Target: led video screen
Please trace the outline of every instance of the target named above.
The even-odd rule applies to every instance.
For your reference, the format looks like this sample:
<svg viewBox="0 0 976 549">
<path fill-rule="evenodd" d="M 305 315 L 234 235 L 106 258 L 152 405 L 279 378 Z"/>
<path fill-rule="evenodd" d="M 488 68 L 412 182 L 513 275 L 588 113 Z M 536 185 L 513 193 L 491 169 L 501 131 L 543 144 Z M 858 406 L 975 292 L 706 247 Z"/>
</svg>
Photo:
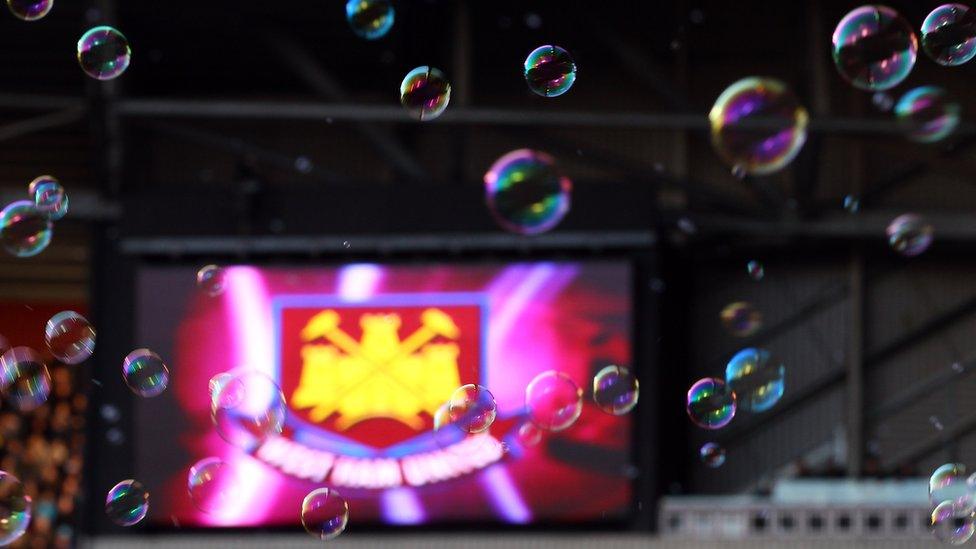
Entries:
<svg viewBox="0 0 976 549">
<path fill-rule="evenodd" d="M 137 274 L 135 346 L 154 349 L 170 366 L 170 385 L 160 396 L 134 400 L 136 476 L 153 493 L 148 520 L 157 527 L 285 527 L 299 524 L 299 509 L 306 494 L 323 485 L 339 491 L 348 501 L 350 526 L 445 524 L 548 524 L 627 519 L 633 506 L 632 417 L 603 413 L 591 399 L 593 375 L 609 364 L 632 366 L 632 267 L 626 261 L 510 263 L 350 264 L 337 266 L 293 267 L 236 265 L 223 268 L 223 290 L 215 297 L 197 287 L 194 268 L 144 265 Z M 285 402 L 283 428 L 242 443 L 222 436 L 214 426 L 210 379 L 222 373 L 258 372 L 275 382 Z M 583 392 L 582 413 L 568 429 L 527 434 L 526 387 L 538 374 L 555 370 L 568 376 Z M 498 408 L 495 420 L 484 433 L 446 440 L 434 417 L 459 386 L 472 383 L 488 388 Z M 213 501 L 200 502 L 188 494 L 187 478 L 190 465 L 208 456 L 221 459 L 227 471 Z"/>
</svg>

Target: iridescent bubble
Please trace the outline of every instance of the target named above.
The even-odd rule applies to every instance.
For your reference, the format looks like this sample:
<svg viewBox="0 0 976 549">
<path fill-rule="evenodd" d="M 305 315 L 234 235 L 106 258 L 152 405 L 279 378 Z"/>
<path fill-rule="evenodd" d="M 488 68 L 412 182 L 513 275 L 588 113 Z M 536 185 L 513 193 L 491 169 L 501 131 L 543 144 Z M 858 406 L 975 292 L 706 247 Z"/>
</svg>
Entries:
<svg viewBox="0 0 976 549">
<path fill-rule="evenodd" d="M 22 346 L 9 349 L 0 356 L 0 389 L 7 400 L 17 409 L 21 411 L 27 411 L 34 410 L 46 401 L 50 393 L 51 387 L 51 379 L 48 369 L 41 356 L 31 348 Z"/>
<path fill-rule="evenodd" d="M 722 380 L 714 378 L 703 378 L 692 385 L 687 394 L 687 402 L 686 409 L 691 421 L 700 427 L 707 429 L 719 429 L 727 425 L 734 417 L 736 410 L 736 394 L 728 389 L 726 385 Z"/>
<path fill-rule="evenodd" d="M 972 12 L 969 7 L 961 4 L 944 4 L 934 9 L 924 20 L 921 27 L 922 45 L 925 52 L 937 63 L 944 66 L 956 66 L 966 63 L 976 55 L 976 12 Z"/>
<path fill-rule="evenodd" d="M 961 108 L 958 103 L 950 99 L 943 89 L 932 86 L 923 86 L 911 90 L 901 97 L 895 107 L 895 113 L 899 124 L 903 129 L 910 140 L 923 143 L 931 143 L 939 141 L 951 134 L 956 128 L 960 121 Z"/>
<path fill-rule="evenodd" d="M 762 263 L 758 261 L 754 260 L 750 260 L 746 265 L 747 269 L 747 273 L 751 279 L 758 281 L 764 278 L 764 267 Z"/>
<path fill-rule="evenodd" d="M 347 20 L 355 34 L 368 40 L 378 39 L 386 35 L 394 24 L 395 12 L 391 0 L 348 0 L 346 4 L 346 14 Z"/>
<path fill-rule="evenodd" d="M 529 383 L 526 389 L 526 409 L 530 420 L 541 429 L 554 432 L 566 429 L 574 423 L 582 411 L 582 391 L 569 376 L 561 372 L 551 370 L 539 374 Z"/>
<path fill-rule="evenodd" d="M 833 56 L 835 64 L 842 77 L 859 89 L 873 91 L 890 89 L 903 81 L 911 71 L 915 63 L 918 49 L 918 40 L 910 24 L 894 9 L 881 5 L 865 5 L 851 11 L 839 22 L 833 34 Z"/>
<path fill-rule="evenodd" d="M 330 540 L 335 538 L 345 530 L 349 516 L 348 504 L 341 494 L 334 489 L 326 488 L 319 488 L 309 493 L 303 500 L 301 511 L 302 524 L 310 535 L 321 540 Z"/>
<path fill-rule="evenodd" d="M 43 175 L 33 180 L 29 185 L 28 190 L 29 195 L 33 197 L 36 208 L 45 214 L 53 221 L 61 220 L 67 212 L 68 206 L 68 199 L 62 186 L 54 177 L 47 175 Z"/>
<path fill-rule="evenodd" d="M 218 406 L 217 398 L 221 393 L 224 386 L 234 378 L 233 374 L 225 372 L 214 375 L 209 381 L 208 386 L 208 390 L 211 400 L 212 406 Z M 233 399 L 242 395 L 237 394 L 231 395 L 229 391 L 224 397 L 225 399 L 229 398 Z M 232 402 L 225 402 L 224 405 L 237 405 Z"/>
<path fill-rule="evenodd" d="M 53 8 L 54 0 L 7 0 L 8 7 L 13 15 L 25 21 L 35 21 L 44 17 Z"/>
<path fill-rule="evenodd" d="M 453 422 L 466 432 L 474 434 L 488 430 L 495 419 L 497 411 L 495 399 L 487 388 L 475 384 L 467 384 L 456 389 L 448 402 L 448 411 Z"/>
<path fill-rule="evenodd" d="M 766 349 L 746 348 L 734 355 L 727 365 L 725 374 L 728 387 L 734 392 L 737 398 L 737 407 L 742 410 L 756 412 L 767 411 L 775 405 L 783 395 L 784 389 L 785 365 L 774 359 Z"/>
<path fill-rule="evenodd" d="M 167 389 L 169 378 L 169 370 L 159 355 L 148 349 L 140 348 L 129 353 L 124 359 L 122 365 L 122 372 L 123 380 L 133 393 L 143 397 L 154 397 L 159 395 Z"/>
<path fill-rule="evenodd" d="M 225 507 L 230 503 L 236 500 L 239 494 L 239 481 L 234 474 L 230 466 L 215 456 L 198 460 L 189 470 L 187 481 L 187 487 L 189 495 L 195 506 L 203 512 L 210 513 Z"/>
<path fill-rule="evenodd" d="M 131 526 L 140 522 L 145 516 L 148 510 L 149 493 L 142 484 L 137 481 L 129 479 L 116 484 L 107 494 L 105 505 L 105 511 L 110 520 L 121 526 Z"/>
<path fill-rule="evenodd" d="M 598 407 L 605 412 L 614 415 L 622 415 L 630 411 L 636 406 L 639 396 L 639 383 L 637 379 L 629 369 L 613 365 L 609 365 L 600 370 L 593 379 L 593 398 Z"/>
<path fill-rule="evenodd" d="M 447 107 L 450 99 L 451 87 L 446 77 L 440 70 L 427 66 L 420 66 L 409 72 L 404 78 L 400 87 L 400 95 L 401 103 L 412 117 L 422 121 L 433 120 L 442 114 Z"/>
<path fill-rule="evenodd" d="M 755 333 L 762 325 L 763 318 L 762 313 L 758 310 L 749 302 L 734 302 L 727 305 L 720 313 L 720 318 L 723 325 L 732 335 L 739 337 L 746 337 Z"/>
<path fill-rule="evenodd" d="M 542 439 L 542 431 L 533 423 L 531 421 L 527 421 L 520 426 L 517 432 L 517 436 L 519 441 L 524 447 L 530 447 L 538 445 Z"/>
<path fill-rule="evenodd" d="M 197 283 L 198 287 L 210 296 L 215 297 L 223 293 L 226 286 L 226 274 L 223 268 L 211 264 L 203 267 L 197 272 Z"/>
<path fill-rule="evenodd" d="M 0 545 L 5 546 L 11 544 L 25 533 L 30 523 L 32 514 L 32 499 L 26 492 L 21 482 L 15 476 L 0 470 Z"/>
<path fill-rule="evenodd" d="M 577 69 L 573 59 L 567 51 L 559 46 L 549 45 L 544 45 L 533 50 L 526 59 L 524 65 L 524 72 L 526 81 L 530 89 L 535 93 L 544 97 L 555 97 L 566 93 L 572 86 L 575 81 Z"/>
<path fill-rule="evenodd" d="M 100 80 L 111 80 L 121 75 L 129 66 L 131 55 L 131 51 L 128 41 L 122 33 L 110 26 L 98 26 L 87 31 L 79 40 L 77 46 L 77 57 L 82 70 L 91 77 Z"/>
<path fill-rule="evenodd" d="M 457 455 L 465 455 L 481 450 L 491 437 L 487 434 L 487 430 L 476 433 L 469 432 L 461 422 L 454 419 L 450 412 L 450 403 L 445 403 L 438 408 L 433 415 L 433 438 L 439 447 Z"/>
<path fill-rule="evenodd" d="M 956 511 L 972 512 L 976 503 L 968 481 L 965 465 L 958 463 L 946 463 L 937 468 L 932 474 L 929 480 L 929 500 L 932 505 L 936 505 L 946 502 L 951 504 Z"/>
<path fill-rule="evenodd" d="M 705 465 L 711 468 L 716 468 L 720 467 L 725 463 L 726 457 L 726 452 L 724 448 L 718 444 L 713 442 L 707 442 L 700 449 L 700 458 Z"/>
<path fill-rule="evenodd" d="M 248 451 L 258 447 L 263 441 L 282 432 L 286 415 L 286 405 L 284 397 L 280 389 L 271 378 L 259 372 L 247 371 L 235 375 L 220 388 L 212 401 L 212 418 L 219 436 L 232 445 Z"/>
<path fill-rule="evenodd" d="M 902 255 L 910 257 L 923 253 L 932 243 L 934 231 L 933 227 L 919 215 L 913 214 L 904 214 L 891 221 L 885 230 L 891 248 Z"/>
<path fill-rule="evenodd" d="M 62 311 L 53 316 L 45 325 L 45 341 L 52 354 L 61 362 L 67 364 L 79 364 L 91 356 L 95 348 L 96 332 L 88 321 L 81 315 L 73 311 Z"/>
<path fill-rule="evenodd" d="M 872 95 L 872 103 L 879 111 L 886 112 L 890 111 L 894 105 L 894 99 L 888 93 L 882 92 L 877 92 Z"/>
<path fill-rule="evenodd" d="M 743 173 L 762 175 L 775 172 L 785 167 L 796 157 L 806 140 L 808 120 L 808 114 L 785 84 L 779 80 L 768 78 L 748 77 L 735 82 L 720 95 L 709 113 L 712 143 L 715 150 L 729 165 Z"/>
<path fill-rule="evenodd" d="M 852 195 L 845 195 L 843 202 L 843 208 L 849 213 L 857 213 L 860 209 L 860 200 L 856 196 Z"/>
<path fill-rule="evenodd" d="M 7 252 L 18 257 L 30 257 L 39 254 L 49 245 L 52 235 L 52 224 L 47 215 L 37 209 L 33 201 L 22 200 L 11 203 L 0 212 L 0 243 Z"/>
<path fill-rule="evenodd" d="M 559 171 L 553 158 L 545 153 L 528 149 L 520 149 L 509 153 L 496 160 L 484 176 L 486 204 L 495 219 L 504 229 L 518 234 L 531 235 L 543 233 L 555 227 L 569 211 L 572 186 L 571 181 Z"/>
<path fill-rule="evenodd" d="M 969 511 L 961 511 L 953 507 L 950 501 L 946 501 L 936 506 L 931 513 L 930 527 L 934 536 L 945 544 L 956 545 L 961 545 L 967 542 L 973 535 L 976 530 L 973 513 Z"/>
</svg>

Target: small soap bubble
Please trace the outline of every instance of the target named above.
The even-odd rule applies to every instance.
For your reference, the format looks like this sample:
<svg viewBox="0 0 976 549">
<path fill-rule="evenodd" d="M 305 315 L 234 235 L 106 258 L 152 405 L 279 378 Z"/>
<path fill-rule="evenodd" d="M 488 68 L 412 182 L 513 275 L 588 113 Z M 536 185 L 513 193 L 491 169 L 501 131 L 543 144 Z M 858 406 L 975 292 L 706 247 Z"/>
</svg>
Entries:
<svg viewBox="0 0 976 549">
<path fill-rule="evenodd" d="M 906 137 L 913 141 L 923 143 L 933 143 L 941 140 L 950 135 L 959 125 L 961 108 L 958 103 L 950 99 L 943 89 L 933 86 L 923 86 L 911 90 L 901 97 L 895 107 L 895 112 L 899 126 L 904 130 Z"/>
<path fill-rule="evenodd" d="M 401 103 L 411 117 L 421 121 L 427 121 L 435 119 L 443 113 L 449 104 L 451 92 L 451 87 L 444 73 L 437 69 L 427 66 L 420 66 L 409 72 L 404 78 L 400 87 L 400 97 Z"/>
<path fill-rule="evenodd" d="M 535 30 L 539 29 L 542 25 L 542 18 L 538 13 L 530 12 L 525 14 L 524 20 L 526 27 Z"/>
<path fill-rule="evenodd" d="M 843 200 L 843 206 L 844 210 L 851 214 L 856 213 L 860 210 L 860 199 L 853 195 L 846 195 Z"/>
<path fill-rule="evenodd" d="M 349 24 L 355 34 L 368 40 L 376 40 L 386 35 L 394 24 L 395 12 L 392 2 L 388 0 L 348 0 L 346 4 L 346 17 Z"/>
<path fill-rule="evenodd" d="M 910 24 L 894 9 L 881 5 L 865 5 L 851 11 L 839 22 L 832 36 L 834 62 L 841 76 L 855 87 L 867 91 L 887 90 L 896 86 L 906 78 L 913 68 L 917 58 L 918 40 Z"/>
<path fill-rule="evenodd" d="M 526 81 L 531 91 L 543 97 L 555 97 L 565 93 L 574 85 L 577 70 L 573 59 L 565 49 L 554 45 L 543 45 L 532 51 L 525 60 L 524 67 L 524 73 Z"/>
<path fill-rule="evenodd" d="M 542 439 L 542 432 L 535 424 L 530 421 L 527 421 L 520 426 L 517 432 L 517 436 L 520 443 L 525 447 L 532 447 L 538 445 Z"/>
<path fill-rule="evenodd" d="M 703 378 L 692 385 L 687 394 L 686 410 L 691 421 L 701 428 L 714 430 L 724 427 L 731 422 L 735 414 L 737 405 L 735 393 L 728 389 L 724 381 L 714 378 Z"/>
<path fill-rule="evenodd" d="M 891 221 L 886 229 L 886 233 L 890 247 L 901 255 L 909 257 L 917 256 L 927 250 L 933 241 L 934 229 L 924 218 L 916 214 L 904 214 Z"/>
<path fill-rule="evenodd" d="M 139 523 L 147 514 L 149 503 L 149 493 L 140 482 L 129 479 L 116 484 L 107 494 L 105 505 L 105 511 L 110 520 L 119 525 L 127 527 Z"/>
<path fill-rule="evenodd" d="M 678 219 L 677 224 L 678 228 L 684 233 L 690 235 L 697 233 L 697 227 L 694 222 L 690 219 L 686 217 L 682 217 Z"/>
<path fill-rule="evenodd" d="M 872 96 L 872 103 L 880 112 L 888 112 L 894 107 L 894 99 L 890 94 L 883 92 L 875 92 Z"/>
<path fill-rule="evenodd" d="M 568 375 L 552 370 L 538 374 L 526 387 L 526 409 L 530 420 L 541 429 L 553 432 L 561 431 L 570 427 L 578 418 L 582 410 L 582 391 Z"/>
<path fill-rule="evenodd" d="M 572 187 L 571 181 L 559 171 L 554 158 L 545 153 L 528 149 L 520 149 L 502 156 L 489 168 L 484 177 L 486 202 L 489 210 L 497 222 L 508 231 L 524 235 L 536 235 L 553 229 L 569 211 Z"/>
<path fill-rule="evenodd" d="M 212 397 L 211 416 L 219 436 L 231 445 L 249 451 L 255 449 L 265 440 L 282 432 L 286 413 L 285 399 L 280 389 L 272 379 L 255 370 L 234 374 L 232 379 L 224 380 L 223 384 Z"/>
<path fill-rule="evenodd" d="M 928 418 L 931 425 L 938 431 L 944 430 L 944 427 L 939 418 L 934 415 L 932 415 Z"/>
<path fill-rule="evenodd" d="M 91 77 L 100 80 L 111 80 L 121 75 L 129 66 L 131 55 L 131 51 L 128 41 L 122 33 L 112 27 L 104 26 L 98 26 L 87 31 L 79 40 L 77 46 L 77 58 L 84 72 Z"/>
<path fill-rule="evenodd" d="M 4 471 L 0 471 L 0 545 L 7 546 L 23 536 L 30 524 L 32 513 L 32 499 L 27 493 L 22 483 L 14 476 Z"/>
<path fill-rule="evenodd" d="M 976 54 L 976 14 L 968 6 L 956 3 L 942 4 L 933 10 L 924 20 L 921 27 L 921 38 L 923 49 L 929 57 L 937 63 L 944 66 L 958 66 L 971 60 Z"/>
<path fill-rule="evenodd" d="M 749 277 L 756 281 L 761 281 L 764 277 L 764 267 L 762 263 L 758 261 L 754 260 L 750 260 L 746 265 L 747 269 L 747 273 Z"/>
<path fill-rule="evenodd" d="M 158 396 L 167 388 L 169 380 L 169 370 L 159 355 L 148 349 L 140 348 L 129 353 L 124 359 L 122 365 L 122 374 L 124 382 L 137 395 L 148 398 Z"/>
<path fill-rule="evenodd" d="M 808 114 L 784 82 L 770 78 L 748 77 L 733 83 L 718 98 L 709 113 L 712 146 L 720 157 L 731 166 L 735 177 L 741 179 L 745 174 L 764 175 L 781 170 L 796 157 L 807 138 Z"/>
<path fill-rule="evenodd" d="M 737 337 L 747 337 L 753 334 L 761 328 L 763 319 L 762 313 L 749 302 L 740 301 L 728 304 L 720 313 L 721 322 L 728 332 Z"/>
<path fill-rule="evenodd" d="M 187 480 L 187 489 L 193 503 L 197 508 L 206 513 L 210 513 L 223 508 L 235 501 L 238 496 L 239 479 L 235 477 L 230 465 L 215 457 L 209 457 L 200 460 L 190 467 Z"/>
<path fill-rule="evenodd" d="M 725 463 L 726 457 L 726 452 L 724 448 L 718 444 L 713 442 L 707 442 L 700 449 L 700 458 L 705 465 L 711 468 L 716 468 L 720 467 Z"/>
<path fill-rule="evenodd" d="M 454 391 L 448 403 L 448 411 L 453 422 L 466 432 L 472 434 L 484 432 L 489 429 L 496 416 L 497 410 L 494 397 L 487 388 L 474 384 L 467 384 Z"/>
<path fill-rule="evenodd" d="M 974 522 L 974 514 L 970 511 L 961 511 L 955 508 L 950 502 L 946 501 L 936 506 L 931 513 L 930 522 L 931 531 L 936 538 L 946 544 L 953 545 L 962 545 L 971 539 L 976 529 Z"/>
<path fill-rule="evenodd" d="M 44 251 L 50 243 L 52 235 L 52 224 L 48 216 L 38 210 L 33 201 L 21 200 L 10 204 L 0 211 L 0 243 L 7 252 L 17 257 L 32 257 Z"/>
<path fill-rule="evenodd" d="M 7 400 L 19 411 L 32 411 L 47 401 L 51 388 L 51 379 L 48 369 L 41 356 L 31 348 L 22 346 L 9 349 L 0 356 L 0 389 Z"/>
<path fill-rule="evenodd" d="M 224 269 L 216 265 L 211 264 L 203 267 L 197 272 L 197 286 L 209 296 L 214 297 L 221 295 L 225 289 L 226 285 L 226 274 Z"/>
<path fill-rule="evenodd" d="M 62 311 L 53 316 L 45 325 L 45 341 L 53 356 L 65 364 L 78 364 L 88 359 L 94 351 L 96 338 L 96 332 L 89 322 L 81 315 L 73 311 Z"/>
<path fill-rule="evenodd" d="M 44 17 L 53 8 L 54 0 L 7 0 L 8 7 L 12 14 L 25 21 L 35 21 Z"/>
<path fill-rule="evenodd" d="M 349 517 L 349 511 L 347 502 L 339 492 L 330 488 L 320 488 L 311 492 L 304 498 L 301 509 L 301 521 L 307 532 L 314 537 L 321 540 L 330 540 L 336 538 L 345 530 Z"/>
<path fill-rule="evenodd" d="M 764 349 L 746 348 L 734 355 L 727 365 L 725 377 L 726 384 L 736 395 L 738 409 L 755 412 L 763 412 L 772 408 L 784 394 L 785 382 L 785 366 Z"/>
<path fill-rule="evenodd" d="M 433 438 L 438 446 L 456 455 L 462 456 L 483 450 L 485 444 L 494 439 L 488 434 L 487 430 L 477 433 L 470 433 L 460 422 L 453 419 L 450 410 L 450 403 L 445 403 L 438 408 L 433 415 Z"/>
<path fill-rule="evenodd" d="M 43 175 L 32 180 L 28 187 L 28 194 L 33 198 L 36 208 L 47 216 L 52 221 L 60 220 L 67 213 L 68 207 L 68 199 L 62 186 L 54 177 L 47 175 Z"/>
<path fill-rule="evenodd" d="M 629 369 L 613 365 L 609 365 L 600 370 L 593 379 L 593 398 L 598 407 L 603 411 L 609 414 L 618 415 L 626 414 L 636 406 L 639 396 L 639 383 L 637 379 Z"/>
<path fill-rule="evenodd" d="M 929 500 L 932 505 L 937 505 L 946 502 L 951 504 L 957 511 L 972 512 L 976 506 L 976 500 L 970 489 L 965 465 L 958 463 L 946 463 L 937 468 L 929 478 Z"/>
</svg>

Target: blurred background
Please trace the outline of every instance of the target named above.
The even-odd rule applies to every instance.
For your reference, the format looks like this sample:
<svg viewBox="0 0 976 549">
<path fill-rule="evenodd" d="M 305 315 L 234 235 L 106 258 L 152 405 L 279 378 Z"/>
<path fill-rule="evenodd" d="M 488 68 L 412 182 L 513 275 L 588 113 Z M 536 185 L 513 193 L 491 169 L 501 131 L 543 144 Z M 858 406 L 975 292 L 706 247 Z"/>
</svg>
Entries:
<svg viewBox="0 0 976 549">
<path fill-rule="evenodd" d="M 12 344 L 43 348 L 44 323 L 58 310 L 78 311 L 98 330 L 98 349 L 82 366 L 50 363 L 51 397 L 33 412 L 0 407 L 0 468 L 17 476 L 34 502 L 31 526 L 14 547 L 306 547 L 321 543 L 302 531 L 299 496 L 245 509 L 232 521 L 212 521 L 181 499 L 186 466 L 206 454 L 207 381 L 231 336 L 208 326 L 245 314 L 234 303 L 214 305 L 194 293 L 195 271 L 205 264 L 228 265 L 229 285 L 245 296 L 249 273 L 258 271 L 273 291 L 329 294 L 349 267 L 372 264 L 391 281 L 387 291 L 488 291 L 490 278 L 521 268 L 527 281 L 552 265 L 574 273 L 537 282 L 555 293 L 539 333 L 579 343 L 576 381 L 587 395 L 580 426 L 549 436 L 528 454 L 538 468 L 519 477 L 517 449 L 509 453 L 510 487 L 529 503 L 521 516 L 503 494 L 479 499 L 466 489 L 417 491 L 424 518 L 396 520 L 397 502 L 365 490 L 350 490 L 349 528 L 334 543 L 365 547 L 933 547 L 929 477 L 942 463 L 976 464 L 976 342 L 976 262 L 970 254 L 976 241 L 973 66 L 943 67 L 922 54 L 905 80 L 890 90 L 862 91 L 842 79 L 831 56 L 834 27 L 857 3 L 839 1 L 769 2 L 752 1 L 595 2 L 428 0 L 395 1 L 396 21 L 385 37 L 367 41 L 354 33 L 339 0 L 274 2 L 58 2 L 47 16 L 31 23 L 0 13 L 0 196 L 5 204 L 26 198 L 27 183 L 43 173 L 58 177 L 71 201 L 46 251 L 28 259 L 0 254 L 0 332 Z M 724 89 L 750 75 L 785 82 L 809 114 L 806 142 L 786 168 L 767 175 L 737 173 L 712 147 L 708 113 Z M 556 229 L 534 237 L 505 232 L 485 205 L 484 173 L 505 153 L 525 147 L 549 153 L 573 184 L 571 208 Z M 742 413 L 720 430 L 703 430 L 687 419 L 688 389 L 701 377 L 725 378 L 728 359 L 747 346 L 768 349 L 782 365 L 783 396 L 765 413 Z M 963 113 L 954 133 L 932 144 L 910 140 L 891 108 L 906 91 L 926 85 L 941 87 Z M 78 69 L 75 44 L 86 29 L 105 23 L 122 30 L 132 48 L 131 67 L 115 80 L 96 81 Z M 579 71 L 570 92 L 556 98 L 536 95 L 526 87 L 522 63 L 530 50 L 553 43 L 569 50 Z M 423 64 L 439 68 L 451 83 L 450 105 L 438 119 L 418 123 L 398 103 L 403 75 Z M 174 379 L 166 396 L 147 404 L 120 382 L 119 363 L 131 349 L 149 346 L 164 356 Z M 592 375 L 611 360 L 631 369 L 640 381 L 640 402 L 625 416 L 603 415 L 592 406 Z M 106 519 L 103 498 L 115 482 L 157 477 L 146 521 L 125 529 Z M 930 247 L 914 257 L 892 251 L 885 227 L 907 212 L 923 216 L 935 233 Z M 916 31 L 938 2 L 889 2 Z M 498 403 L 511 437 L 520 423 L 521 385 Z M 258 486 L 273 467 L 251 456 L 241 482 Z M 722 311 L 737 301 L 750 307 L 743 328 L 723 323 Z M 699 456 L 708 442 L 721 445 L 722 464 Z M 497 381 L 521 369 L 485 362 Z M 559 492 L 561 502 L 531 498 L 549 489 Z M 282 506 L 294 507 L 293 521 L 272 513 Z M 971 512 L 953 527 L 973 532 Z M 544 475 L 548 486 L 526 484 L 535 473 Z"/>
</svg>

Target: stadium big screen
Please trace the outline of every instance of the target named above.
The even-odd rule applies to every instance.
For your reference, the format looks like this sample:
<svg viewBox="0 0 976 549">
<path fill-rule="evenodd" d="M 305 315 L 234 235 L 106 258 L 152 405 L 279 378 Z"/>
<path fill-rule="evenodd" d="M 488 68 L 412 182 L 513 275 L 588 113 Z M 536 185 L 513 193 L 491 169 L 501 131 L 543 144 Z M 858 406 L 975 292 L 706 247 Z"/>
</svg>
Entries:
<svg viewBox="0 0 976 549">
<path fill-rule="evenodd" d="M 632 265 L 626 261 L 536 262 L 512 263 L 352 264 L 325 267 L 227 266 L 224 292 L 214 297 L 196 288 L 194 267 L 144 266 L 137 271 L 135 346 L 152 348 L 169 363 L 171 378 L 168 390 L 156 398 L 135 399 L 135 474 L 153 493 L 148 520 L 159 527 L 280 527 L 297 525 L 302 498 L 318 486 L 337 488 L 349 501 L 351 525 L 491 524 L 572 524 L 628 518 L 633 507 L 632 418 L 602 413 L 591 400 L 593 374 L 608 364 L 632 364 Z M 214 431 L 208 383 L 217 373 L 259 371 L 277 382 L 287 403 L 284 431 L 244 450 L 227 443 Z M 546 434 L 536 443 L 517 434 L 525 421 L 525 388 L 536 375 L 549 370 L 564 372 L 584 390 L 583 412 L 575 424 L 564 431 Z M 445 441 L 434 428 L 434 414 L 459 386 L 470 382 L 488 387 L 497 402 L 497 418 L 486 435 Z M 190 464 L 213 455 L 230 465 L 233 496 L 205 505 L 206 513 L 187 496 L 187 474 Z"/>
</svg>

